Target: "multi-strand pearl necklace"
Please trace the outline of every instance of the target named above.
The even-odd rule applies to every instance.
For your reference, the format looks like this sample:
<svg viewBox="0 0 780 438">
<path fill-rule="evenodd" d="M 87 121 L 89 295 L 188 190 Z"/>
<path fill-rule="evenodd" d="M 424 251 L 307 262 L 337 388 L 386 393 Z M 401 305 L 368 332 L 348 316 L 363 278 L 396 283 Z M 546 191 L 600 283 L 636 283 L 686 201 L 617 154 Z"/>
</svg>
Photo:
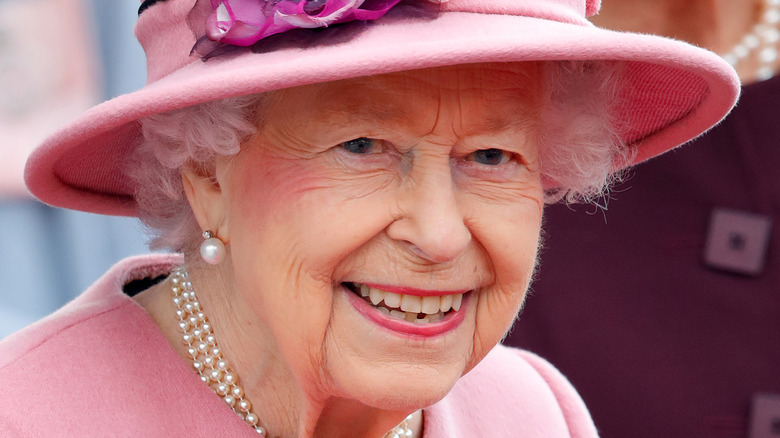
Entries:
<svg viewBox="0 0 780 438">
<path fill-rule="evenodd" d="M 193 361 L 193 366 L 200 376 L 201 380 L 206 384 L 218 395 L 250 426 L 261 436 L 266 436 L 266 429 L 259 425 L 259 418 L 253 410 L 251 402 L 247 398 L 236 374 L 232 372 L 218 345 L 208 318 L 203 311 L 190 282 L 186 268 L 182 267 L 173 271 L 170 277 L 174 303 L 176 307 L 176 315 L 178 319 L 178 326 L 182 333 L 182 341 L 187 347 L 187 354 Z"/>
<path fill-rule="evenodd" d="M 778 57 L 777 44 L 780 40 L 780 31 L 777 26 L 780 22 L 780 0 L 764 0 L 764 9 L 760 21 L 754 25 L 750 31 L 728 52 L 721 56 L 736 69 L 740 62 L 750 56 L 757 51 L 759 65 L 755 73 L 756 80 L 765 80 L 771 78 L 774 74 L 776 61 Z"/>
<path fill-rule="evenodd" d="M 259 424 L 259 419 L 239 382 L 239 378 L 230 368 L 218 345 L 208 318 L 203 311 L 184 267 L 180 267 L 171 273 L 170 280 L 179 328 L 182 333 L 182 341 L 187 347 L 187 354 L 193 362 L 193 367 L 198 373 L 202 381 L 209 386 L 218 395 L 250 426 L 261 436 L 267 436 L 266 429 Z M 408 438 L 413 437 L 411 422 L 414 414 L 410 414 L 401 423 L 385 434 L 385 438 Z"/>
</svg>

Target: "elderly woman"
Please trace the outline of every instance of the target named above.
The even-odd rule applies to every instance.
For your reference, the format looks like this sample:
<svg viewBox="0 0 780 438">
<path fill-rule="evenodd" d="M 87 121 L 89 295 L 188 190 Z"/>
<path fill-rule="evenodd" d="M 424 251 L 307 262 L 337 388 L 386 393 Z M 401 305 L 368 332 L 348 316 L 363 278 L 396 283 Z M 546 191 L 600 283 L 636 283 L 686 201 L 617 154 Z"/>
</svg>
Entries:
<svg viewBox="0 0 780 438">
<path fill-rule="evenodd" d="M 145 88 L 96 107 L 40 147 L 28 162 L 27 181 L 32 192 L 46 203 L 93 212 L 139 216 L 155 231 L 153 246 L 170 248 L 184 255 L 143 256 L 120 263 L 75 301 L 48 318 L 6 340 L 0 348 L 0 431 L 10 436 L 239 436 L 254 433 L 276 437 L 593 437 L 597 433 L 578 395 L 553 367 L 529 353 L 497 346 L 520 309 L 536 264 L 545 201 L 589 199 L 601 192 L 617 171 L 692 138 L 721 119 L 734 103 L 738 83 L 730 67 L 708 52 L 666 39 L 605 31 L 589 25 L 584 16 L 597 12 L 597 0 L 453 0 L 442 4 L 419 0 L 211 0 L 148 0 L 141 5 L 137 34 L 147 53 L 149 82 Z"/>
</svg>

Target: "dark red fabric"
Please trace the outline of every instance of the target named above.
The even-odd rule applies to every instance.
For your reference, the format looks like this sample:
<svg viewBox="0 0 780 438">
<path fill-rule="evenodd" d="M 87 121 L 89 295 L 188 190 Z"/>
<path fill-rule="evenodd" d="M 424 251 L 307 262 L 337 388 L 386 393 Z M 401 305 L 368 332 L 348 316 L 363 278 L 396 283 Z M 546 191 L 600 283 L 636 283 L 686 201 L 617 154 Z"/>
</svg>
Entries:
<svg viewBox="0 0 780 438">
<path fill-rule="evenodd" d="M 539 275 L 525 309 L 506 343 L 535 351 L 558 367 L 581 393 L 603 438 L 694 438 L 747 437 L 751 397 L 756 392 L 780 393 L 780 154 L 780 77 L 747 87 L 735 111 L 718 127 L 693 143 L 637 167 L 629 181 L 617 187 L 605 213 L 589 206 L 553 206 L 547 210 L 545 240 Z M 775 219 L 764 272 L 755 278 L 710 270 L 702 260 L 711 211 L 718 206 L 767 215 Z"/>
</svg>

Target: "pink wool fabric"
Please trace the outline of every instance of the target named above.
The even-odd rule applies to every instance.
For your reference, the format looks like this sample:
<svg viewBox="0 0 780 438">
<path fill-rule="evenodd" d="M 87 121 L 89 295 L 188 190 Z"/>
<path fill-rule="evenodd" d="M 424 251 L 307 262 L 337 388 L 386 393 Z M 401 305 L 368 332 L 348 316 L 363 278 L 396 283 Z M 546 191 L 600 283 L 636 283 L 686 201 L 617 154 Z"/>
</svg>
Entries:
<svg viewBox="0 0 780 438">
<path fill-rule="evenodd" d="M 171 437 L 188 436 L 217 437 L 257 436 L 230 408 L 203 383 L 191 368 L 173 349 L 144 310 L 121 290 L 131 280 L 165 275 L 183 262 L 178 255 L 157 255 L 132 258 L 119 263 L 78 298 L 44 320 L 0 342 L 0 437 Z M 525 351 L 497 346 L 475 369 L 460 379 L 448 396 L 425 410 L 424 438 L 497 437 L 530 438 L 590 438 L 598 435 L 582 401 L 566 379 L 543 359 Z"/>
</svg>

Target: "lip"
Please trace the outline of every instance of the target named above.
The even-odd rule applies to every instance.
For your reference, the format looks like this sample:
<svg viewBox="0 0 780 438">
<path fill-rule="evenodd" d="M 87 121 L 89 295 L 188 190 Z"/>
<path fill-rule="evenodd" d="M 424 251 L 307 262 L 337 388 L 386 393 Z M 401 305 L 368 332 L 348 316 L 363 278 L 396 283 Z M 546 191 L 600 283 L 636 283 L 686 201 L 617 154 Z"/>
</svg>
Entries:
<svg viewBox="0 0 780 438">
<path fill-rule="evenodd" d="M 346 294 L 350 303 L 362 316 L 376 324 L 397 334 L 402 336 L 423 337 L 431 337 L 443 334 L 454 330 L 464 321 L 466 312 L 470 302 L 470 292 L 464 295 L 461 307 L 458 311 L 451 311 L 441 320 L 436 322 L 423 324 L 417 323 L 413 323 L 390 316 L 377 310 L 367 302 L 346 288 L 342 286 L 342 292 Z"/>
<path fill-rule="evenodd" d="M 466 294 L 470 290 L 453 290 L 447 291 L 431 290 L 419 289 L 410 287 L 379 284 L 373 283 L 364 283 L 360 283 L 372 288 L 403 295 L 428 296 L 438 296 L 460 294 Z"/>
</svg>

